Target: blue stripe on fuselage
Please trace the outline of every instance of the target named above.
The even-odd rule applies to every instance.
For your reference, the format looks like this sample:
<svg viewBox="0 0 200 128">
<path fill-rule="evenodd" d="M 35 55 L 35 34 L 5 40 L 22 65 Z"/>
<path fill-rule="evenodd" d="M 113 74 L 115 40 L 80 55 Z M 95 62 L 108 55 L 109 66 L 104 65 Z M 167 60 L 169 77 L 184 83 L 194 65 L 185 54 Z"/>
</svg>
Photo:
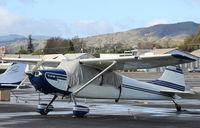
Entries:
<svg viewBox="0 0 200 128">
<path fill-rule="evenodd" d="M 167 96 L 169 96 L 165 94 L 158 91 L 148 89 L 139 87 L 136 87 L 131 85 L 123 84 L 122 87 L 135 90 L 149 93 L 158 95 Z"/>
<path fill-rule="evenodd" d="M 185 90 L 185 87 L 184 86 L 172 83 L 160 80 L 154 80 L 147 83 L 156 84 L 157 85 L 166 87 L 171 88 L 176 90 L 183 91 Z"/>
</svg>

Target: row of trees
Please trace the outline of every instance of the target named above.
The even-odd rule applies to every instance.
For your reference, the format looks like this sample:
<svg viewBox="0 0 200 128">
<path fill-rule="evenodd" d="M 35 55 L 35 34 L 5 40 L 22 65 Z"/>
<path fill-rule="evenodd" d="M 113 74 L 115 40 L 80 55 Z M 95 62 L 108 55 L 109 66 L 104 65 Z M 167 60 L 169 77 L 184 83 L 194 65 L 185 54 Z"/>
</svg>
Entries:
<svg viewBox="0 0 200 128">
<path fill-rule="evenodd" d="M 200 48 L 200 27 L 198 31 L 198 32 L 194 34 L 190 35 L 185 39 L 183 44 L 178 47 L 181 49 L 181 50 L 191 52 L 192 51 Z"/>
<path fill-rule="evenodd" d="M 86 45 L 83 41 L 83 40 L 77 37 L 75 37 L 71 39 L 62 39 L 58 37 L 53 37 L 55 38 L 51 38 L 47 40 L 47 43 L 43 51 L 44 54 L 53 54 L 58 53 L 56 54 L 60 53 L 62 54 L 69 53 L 80 53 L 85 51 Z"/>
<path fill-rule="evenodd" d="M 86 46 L 82 39 L 75 37 L 71 39 L 64 39 L 57 37 L 55 37 L 48 39 L 46 45 L 44 49 L 40 49 L 39 51 L 34 51 L 34 44 L 33 46 L 31 35 L 29 35 L 27 50 L 26 51 L 24 47 L 21 47 L 19 51 L 16 53 L 21 54 L 56 54 L 75 53 L 80 53 L 85 51 Z"/>
</svg>

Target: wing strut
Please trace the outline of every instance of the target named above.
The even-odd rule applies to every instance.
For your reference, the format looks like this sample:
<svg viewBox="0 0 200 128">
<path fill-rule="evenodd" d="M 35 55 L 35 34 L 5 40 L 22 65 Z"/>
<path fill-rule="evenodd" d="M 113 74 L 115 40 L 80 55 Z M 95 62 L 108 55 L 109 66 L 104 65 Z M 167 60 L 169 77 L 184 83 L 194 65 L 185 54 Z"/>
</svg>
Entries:
<svg viewBox="0 0 200 128">
<path fill-rule="evenodd" d="M 72 95 L 75 96 L 82 90 L 86 87 L 92 82 L 97 79 L 97 78 L 103 74 L 107 71 L 117 63 L 116 61 L 113 61 L 112 64 L 111 64 L 106 68 L 94 77 L 82 86 L 74 92 L 73 93 Z"/>
</svg>

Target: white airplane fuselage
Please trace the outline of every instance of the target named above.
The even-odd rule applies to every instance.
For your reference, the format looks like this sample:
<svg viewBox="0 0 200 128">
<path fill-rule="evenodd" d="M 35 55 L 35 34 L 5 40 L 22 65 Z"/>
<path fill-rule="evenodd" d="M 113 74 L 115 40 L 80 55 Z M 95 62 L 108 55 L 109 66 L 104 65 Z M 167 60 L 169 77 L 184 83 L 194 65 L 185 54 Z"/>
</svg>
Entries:
<svg viewBox="0 0 200 128">
<path fill-rule="evenodd" d="M 170 99 L 170 97 L 169 96 L 165 94 L 160 92 L 158 85 L 155 85 L 145 82 L 138 81 L 134 79 L 124 76 L 122 76 L 122 80 L 121 91 L 120 93 L 120 89 L 113 86 L 107 85 L 105 85 L 101 86 L 92 84 L 88 86 L 77 95 L 79 97 L 91 98 L 100 99 L 119 99 L 117 98 L 124 99 L 133 99 L 140 100 L 144 99 L 148 100 L 153 100 Z M 73 89 L 70 90 L 72 90 L 76 89 L 81 86 L 77 86 Z"/>
<path fill-rule="evenodd" d="M 166 100 L 171 98 L 170 96 L 161 92 L 160 93 L 160 89 L 165 88 L 151 83 L 138 81 L 134 79 L 125 76 L 121 76 L 122 78 L 122 82 L 120 87 L 115 87 L 117 86 L 103 84 L 103 85 L 96 84 L 92 83 L 82 90 L 75 96 L 78 97 L 88 98 L 101 99 L 135 99 L 142 100 L 140 99 L 153 100 L 159 100 L 164 99 Z M 66 86 L 67 80 L 68 79 L 66 73 L 63 71 L 50 70 L 44 71 L 41 70 L 39 74 L 38 72 L 37 75 L 31 76 L 29 78 L 31 82 L 37 90 L 38 90 L 46 94 L 50 94 L 64 96 L 68 96 L 75 91 L 80 88 L 83 84 L 74 86 L 69 88 L 70 87 Z"/>
</svg>

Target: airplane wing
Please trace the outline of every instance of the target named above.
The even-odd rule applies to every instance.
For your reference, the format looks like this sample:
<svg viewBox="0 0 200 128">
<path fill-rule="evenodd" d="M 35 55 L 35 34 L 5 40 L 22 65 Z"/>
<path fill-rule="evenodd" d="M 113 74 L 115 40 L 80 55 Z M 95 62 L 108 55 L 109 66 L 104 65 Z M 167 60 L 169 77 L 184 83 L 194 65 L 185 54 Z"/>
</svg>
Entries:
<svg viewBox="0 0 200 128">
<path fill-rule="evenodd" d="M 24 63 L 28 64 L 26 63 L 31 64 L 37 64 L 39 62 L 43 62 L 43 65 L 49 66 L 56 67 L 60 64 L 61 60 L 51 59 L 47 59 L 33 58 L 2 58 L 0 59 L 8 62 L 19 62 Z"/>
<path fill-rule="evenodd" d="M 188 63 L 196 60 L 179 54 L 163 54 L 161 55 L 143 56 L 138 56 L 140 57 L 134 56 L 117 57 L 113 58 L 97 58 L 81 59 L 80 62 L 81 64 L 99 69 L 104 69 L 114 62 L 115 60 L 116 62 L 116 64 L 112 67 L 110 68 L 113 70 L 122 70 L 141 69 L 146 69 L 151 68 L 164 66 L 181 64 L 184 63 Z"/>
<path fill-rule="evenodd" d="M 81 64 L 95 68 L 99 69 L 101 70 L 106 68 L 110 65 L 115 61 L 117 63 L 112 67 L 109 69 L 113 70 L 124 70 L 141 69 L 145 69 L 157 67 L 172 65 L 180 64 L 184 63 L 188 63 L 196 60 L 192 59 L 194 58 L 190 58 L 179 54 L 162 54 L 162 55 L 142 56 L 128 56 L 109 58 L 93 58 L 81 59 L 79 60 L 80 64 Z M 47 59 L 25 58 L 2 58 L 2 60 L 4 60 L 8 62 L 20 62 L 24 63 L 35 64 L 39 62 L 42 62 L 43 65 L 46 65 L 54 67 L 58 66 L 58 65 L 62 60 Z"/>
</svg>

